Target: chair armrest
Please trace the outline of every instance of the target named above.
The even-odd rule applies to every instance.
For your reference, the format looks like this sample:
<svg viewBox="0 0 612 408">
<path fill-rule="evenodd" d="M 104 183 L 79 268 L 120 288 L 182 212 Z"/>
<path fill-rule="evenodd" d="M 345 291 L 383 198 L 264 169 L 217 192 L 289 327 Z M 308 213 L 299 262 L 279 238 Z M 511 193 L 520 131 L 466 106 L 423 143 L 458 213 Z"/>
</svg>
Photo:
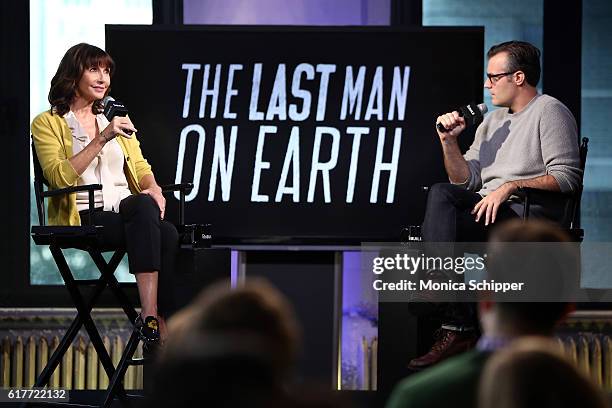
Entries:
<svg viewBox="0 0 612 408">
<path fill-rule="evenodd" d="M 182 183 L 178 184 L 175 184 L 161 185 L 162 192 L 181 191 L 190 191 L 193 187 L 193 183 Z"/>
<path fill-rule="evenodd" d="M 98 184 L 91 184 L 89 185 L 84 185 L 64 188 L 45 191 L 42 192 L 42 197 L 51 197 L 76 192 L 87 191 L 91 191 L 102 190 L 102 185 Z"/>
<path fill-rule="evenodd" d="M 185 195 L 186 191 L 191 191 L 193 187 L 193 183 L 181 183 L 178 184 L 161 185 L 162 192 L 167 192 L 178 191 L 180 192 L 179 197 L 179 225 L 184 225 L 185 223 L 184 219 L 185 209 Z"/>
<path fill-rule="evenodd" d="M 94 191 L 102 190 L 102 184 L 88 184 L 90 185 L 85 185 L 56 189 L 52 190 L 42 191 L 40 200 L 44 201 L 44 198 L 48 197 L 52 197 L 76 192 L 87 191 L 89 203 L 88 208 L 88 216 L 90 224 L 92 219 L 92 214 L 94 210 Z M 45 222 L 44 203 L 42 203 L 42 208 L 37 204 L 39 211 L 39 217 L 41 226 L 45 226 Z M 37 197 L 37 202 L 39 199 Z"/>
<path fill-rule="evenodd" d="M 562 199 L 572 199 L 575 197 L 574 193 L 555 191 L 546 190 L 528 187 L 521 187 L 513 194 L 518 196 L 523 199 L 533 197 L 553 198 Z"/>
<path fill-rule="evenodd" d="M 573 217 L 572 203 L 574 203 L 573 207 L 575 207 L 576 194 L 572 192 L 567 192 L 553 191 L 527 187 L 523 187 L 518 189 L 514 194 L 523 200 L 523 212 L 522 217 L 524 220 L 529 218 L 531 204 L 535 202 L 548 203 L 552 201 L 560 201 L 565 203 L 564 215 L 564 219 L 568 217 Z M 569 209 L 570 213 L 567 212 Z"/>
</svg>

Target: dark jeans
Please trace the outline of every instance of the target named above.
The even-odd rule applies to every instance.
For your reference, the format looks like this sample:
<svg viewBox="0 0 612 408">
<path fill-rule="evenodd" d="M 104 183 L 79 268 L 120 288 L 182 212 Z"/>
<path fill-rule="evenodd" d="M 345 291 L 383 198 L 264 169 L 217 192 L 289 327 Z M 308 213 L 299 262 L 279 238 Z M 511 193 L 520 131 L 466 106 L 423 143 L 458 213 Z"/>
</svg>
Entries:
<svg viewBox="0 0 612 408">
<path fill-rule="evenodd" d="M 432 186 L 428 194 L 427 206 L 424 221 L 422 227 L 422 237 L 425 242 L 486 242 L 489 230 L 492 226 L 485 226 L 485 218 L 483 215 L 479 222 L 475 222 L 475 215 L 471 214 L 472 209 L 482 198 L 479 194 L 449 183 L 439 183 Z M 499 207 L 496 218 L 496 224 L 512 218 L 517 218 L 518 215 L 507 202 Z"/>
<path fill-rule="evenodd" d="M 174 225 L 166 221 L 160 219 L 160 211 L 156 202 L 148 194 L 136 194 L 126 198 L 121 202 L 118 214 L 111 211 L 96 210 L 93 214 L 93 224 L 104 226 L 102 236 L 103 246 L 111 248 L 125 248 L 128 255 L 129 269 L 131 273 L 158 271 L 158 310 L 160 315 L 164 315 L 169 311 L 173 310 L 173 292 L 174 288 L 173 281 L 174 267 L 179 241 L 178 233 Z M 87 211 L 80 211 L 82 224 L 88 224 Z"/>
<path fill-rule="evenodd" d="M 485 219 L 483 215 L 479 222 L 475 222 L 475 215 L 471 214 L 472 209 L 482 198 L 479 194 L 449 183 L 440 183 L 432 186 L 428 194 L 425 217 L 422 227 L 422 236 L 425 243 L 425 249 L 429 256 L 462 256 L 463 254 L 452 254 L 440 252 L 449 250 L 448 246 L 441 248 L 427 243 L 444 242 L 486 242 L 490 228 L 502 222 L 519 216 L 508 203 L 502 204 L 498 210 L 495 223 L 485 227 Z M 458 326 L 478 326 L 478 321 L 475 304 L 471 303 L 448 303 L 442 307 L 444 319 L 446 323 Z"/>
</svg>

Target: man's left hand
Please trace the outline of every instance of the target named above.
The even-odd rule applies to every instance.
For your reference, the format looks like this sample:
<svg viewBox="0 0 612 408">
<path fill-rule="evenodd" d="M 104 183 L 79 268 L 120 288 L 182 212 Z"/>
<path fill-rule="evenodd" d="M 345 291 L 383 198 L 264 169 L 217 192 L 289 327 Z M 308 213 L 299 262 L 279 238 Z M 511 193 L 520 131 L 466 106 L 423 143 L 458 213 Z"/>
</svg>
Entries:
<svg viewBox="0 0 612 408">
<path fill-rule="evenodd" d="M 482 216 L 485 215 L 485 227 L 495 222 L 496 216 L 500 205 L 506 201 L 517 189 L 516 185 L 512 182 L 507 182 L 478 202 L 475 206 L 471 213 L 476 215 L 475 221 L 479 222 Z"/>
</svg>

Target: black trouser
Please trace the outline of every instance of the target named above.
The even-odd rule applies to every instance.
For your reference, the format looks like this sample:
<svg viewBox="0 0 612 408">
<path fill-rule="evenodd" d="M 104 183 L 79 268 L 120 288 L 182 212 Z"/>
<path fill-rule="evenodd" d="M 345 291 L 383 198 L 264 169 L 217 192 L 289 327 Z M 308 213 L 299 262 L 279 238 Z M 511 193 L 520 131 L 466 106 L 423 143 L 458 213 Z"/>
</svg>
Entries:
<svg viewBox="0 0 612 408">
<path fill-rule="evenodd" d="M 146 194 L 136 194 L 128 197 L 121 201 L 119 212 L 96 210 L 93 214 L 93 224 L 104 226 L 102 234 L 103 247 L 116 248 L 126 248 L 128 256 L 129 268 L 130 273 L 158 271 L 158 312 L 162 316 L 172 310 L 174 301 L 173 286 L 174 265 L 179 243 L 178 233 L 174 225 L 166 221 L 160 219 L 160 210 L 153 198 Z M 82 224 L 88 224 L 87 211 L 80 211 Z"/>
<path fill-rule="evenodd" d="M 486 242 L 491 224 L 485 227 L 485 216 L 481 217 L 479 222 L 475 222 L 475 215 L 470 213 L 474 207 L 482 198 L 479 194 L 468 190 L 462 187 L 448 183 L 440 183 L 432 186 L 428 194 L 425 217 L 422 227 L 423 242 Z M 475 304 L 471 303 L 450 303 L 443 307 L 444 313 L 443 317 L 447 323 L 459 326 L 472 326 L 477 327 L 478 321 Z M 511 207 L 510 203 L 504 203 L 499 207 L 494 225 L 509 219 L 517 218 L 518 214 Z M 430 253 L 429 256 L 463 256 L 463 254 L 452 254 Z M 426 251 L 435 251 L 437 247 L 425 244 Z"/>
<path fill-rule="evenodd" d="M 423 240 L 427 242 L 486 242 L 490 226 L 485 226 L 485 218 L 483 214 L 479 222 L 475 222 L 475 215 L 471 213 L 472 209 L 483 198 L 478 194 L 462 187 L 448 183 L 439 183 L 432 186 L 428 194 L 426 211 L 422 229 Z M 519 216 L 508 203 L 503 203 L 498 210 L 496 218 L 496 224 Z"/>
</svg>

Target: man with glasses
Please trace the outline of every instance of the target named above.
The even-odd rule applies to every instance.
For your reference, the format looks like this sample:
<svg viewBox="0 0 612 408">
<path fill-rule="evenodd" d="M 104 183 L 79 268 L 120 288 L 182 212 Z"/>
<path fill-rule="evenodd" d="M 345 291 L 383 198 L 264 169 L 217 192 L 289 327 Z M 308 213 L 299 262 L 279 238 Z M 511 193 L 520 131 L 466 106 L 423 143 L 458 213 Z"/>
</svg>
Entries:
<svg viewBox="0 0 612 408">
<path fill-rule="evenodd" d="M 424 242 L 485 242 L 491 226 L 504 220 L 515 218 L 522 212 L 522 204 L 514 194 L 521 186 L 553 191 L 572 192 L 579 188 L 581 177 L 579 161 L 579 143 L 575 119 L 566 106 L 551 96 L 539 94 L 536 88 L 540 77 L 540 50 L 527 42 L 511 41 L 493 46 L 488 52 L 487 78 L 483 86 L 490 91 L 493 105 L 501 107 L 488 115 L 477 129 L 474 141 L 468 151 L 462 155 L 457 139 L 466 127 L 464 119 L 455 111 L 439 116 L 436 121 L 445 127 L 444 133 L 436 128 L 442 146 L 445 166 L 450 182 L 437 184 L 430 189 L 422 231 Z M 413 359 L 408 366 L 413 370 L 421 370 L 445 358 L 471 348 L 475 342 L 477 325 L 475 309 L 472 304 L 451 304 L 447 306 L 446 320 L 431 350 L 423 356 Z M 563 211 L 552 203 L 546 206 L 531 206 L 530 215 L 559 221 Z"/>
</svg>

